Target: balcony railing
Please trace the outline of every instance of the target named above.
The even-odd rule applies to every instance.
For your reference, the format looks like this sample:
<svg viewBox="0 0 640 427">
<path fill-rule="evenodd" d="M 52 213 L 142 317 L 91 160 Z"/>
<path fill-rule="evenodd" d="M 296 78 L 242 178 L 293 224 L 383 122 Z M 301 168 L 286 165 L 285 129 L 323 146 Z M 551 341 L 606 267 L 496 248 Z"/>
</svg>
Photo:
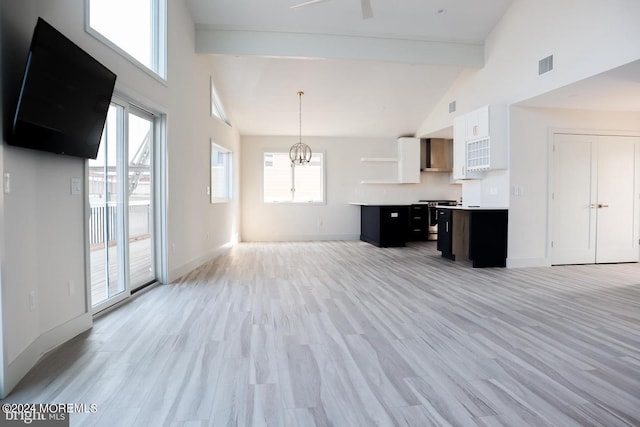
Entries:
<svg viewBox="0 0 640 427">
<path fill-rule="evenodd" d="M 117 226 L 116 216 L 117 202 L 107 202 L 109 203 L 94 204 L 90 205 L 89 234 L 89 242 L 92 247 L 100 245 L 104 245 L 106 239 L 107 242 L 115 241 Z M 129 239 L 137 239 L 150 235 L 151 213 L 149 201 L 131 201 L 128 206 L 129 230 Z"/>
</svg>

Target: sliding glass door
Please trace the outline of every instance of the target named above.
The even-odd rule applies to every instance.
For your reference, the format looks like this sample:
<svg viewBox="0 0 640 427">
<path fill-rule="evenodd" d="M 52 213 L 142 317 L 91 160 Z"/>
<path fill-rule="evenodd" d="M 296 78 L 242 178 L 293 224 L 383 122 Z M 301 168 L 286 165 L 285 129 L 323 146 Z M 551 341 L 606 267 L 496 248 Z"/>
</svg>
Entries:
<svg viewBox="0 0 640 427">
<path fill-rule="evenodd" d="M 88 176 L 90 213 L 89 228 L 89 237 L 91 292 L 93 306 L 121 297 L 125 289 L 124 273 L 122 269 L 124 253 L 122 205 L 123 201 L 121 173 L 118 169 L 120 163 L 117 159 L 122 158 L 124 127 L 124 108 L 113 103 L 109 108 L 106 122 L 97 158 L 88 160 L 89 178 Z"/>
<path fill-rule="evenodd" d="M 154 116 L 127 103 L 115 100 L 110 106 L 97 159 L 88 161 L 90 218 L 89 225 L 89 265 L 91 285 L 91 298 L 94 311 L 98 311 L 129 296 L 134 291 L 156 280 L 154 224 L 154 202 L 153 159 L 155 120 Z"/>
<path fill-rule="evenodd" d="M 154 137 L 154 124 L 153 117 L 138 111 L 128 113 L 128 184 L 127 200 L 129 259 L 130 289 L 135 290 L 155 280 L 154 256 L 153 221 L 153 179 L 151 166 L 152 152 Z"/>
</svg>

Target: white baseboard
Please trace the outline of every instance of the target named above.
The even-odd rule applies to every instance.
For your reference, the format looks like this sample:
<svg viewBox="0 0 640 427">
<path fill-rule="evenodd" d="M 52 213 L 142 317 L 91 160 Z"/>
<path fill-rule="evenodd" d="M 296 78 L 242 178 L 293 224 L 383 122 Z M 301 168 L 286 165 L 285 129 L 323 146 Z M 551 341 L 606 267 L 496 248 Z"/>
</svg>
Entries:
<svg viewBox="0 0 640 427">
<path fill-rule="evenodd" d="M 263 237 L 251 239 L 242 239 L 246 242 L 290 242 L 294 241 L 298 242 L 309 241 L 351 241 L 360 239 L 360 234 L 340 234 L 338 235 L 285 235 L 273 237 Z"/>
<path fill-rule="evenodd" d="M 173 282 L 182 276 L 192 271 L 203 264 L 210 261 L 225 252 L 229 250 L 233 245 L 232 243 L 228 243 L 211 251 L 207 252 L 207 253 L 180 266 L 170 270 L 169 275 L 169 279 L 168 283 Z"/>
<path fill-rule="evenodd" d="M 6 397 L 19 382 L 47 353 L 78 335 L 92 328 L 92 317 L 90 313 L 85 313 L 65 323 L 42 334 L 36 339 L 19 355 L 10 363 L 6 367 L 4 372 L 2 388 L 0 391 L 2 398 Z"/>
<path fill-rule="evenodd" d="M 551 266 L 550 260 L 546 258 L 507 258 L 507 268 L 516 268 L 539 267 L 546 267 Z"/>
</svg>

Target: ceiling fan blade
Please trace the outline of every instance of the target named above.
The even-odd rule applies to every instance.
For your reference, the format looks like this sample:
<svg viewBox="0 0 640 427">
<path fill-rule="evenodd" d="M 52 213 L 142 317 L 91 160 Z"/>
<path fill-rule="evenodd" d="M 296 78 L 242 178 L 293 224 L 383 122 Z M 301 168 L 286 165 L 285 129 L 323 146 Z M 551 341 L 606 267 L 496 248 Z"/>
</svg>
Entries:
<svg viewBox="0 0 640 427">
<path fill-rule="evenodd" d="M 363 19 L 368 19 L 373 17 L 373 12 L 370 0 L 361 0 L 362 18 Z"/>
<path fill-rule="evenodd" d="M 293 9 L 301 7 L 308 6 L 313 4 L 325 2 L 330 0 L 311 0 L 295 5 L 289 7 L 292 9 Z"/>
</svg>

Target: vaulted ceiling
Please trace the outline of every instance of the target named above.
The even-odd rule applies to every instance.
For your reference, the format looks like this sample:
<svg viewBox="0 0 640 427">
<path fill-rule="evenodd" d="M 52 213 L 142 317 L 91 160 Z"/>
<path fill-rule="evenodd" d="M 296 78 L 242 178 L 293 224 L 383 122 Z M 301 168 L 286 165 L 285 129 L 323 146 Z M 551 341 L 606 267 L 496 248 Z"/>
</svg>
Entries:
<svg viewBox="0 0 640 427">
<path fill-rule="evenodd" d="M 513 0 L 369 0 L 374 16 L 363 20 L 360 0 L 323 0 L 307 6 L 290 8 L 306 0 L 187 0 L 196 24 L 197 53 L 213 55 L 212 77 L 234 127 L 243 135 L 295 135 L 298 131 L 298 90 L 306 92 L 302 100 L 302 128 L 305 135 L 368 137 L 393 137 L 413 134 L 464 69 L 483 67 L 485 39 L 510 6 Z M 522 104 L 545 107 L 640 110 L 640 74 L 636 63 L 533 99 Z"/>
<path fill-rule="evenodd" d="M 213 79 L 234 127 L 243 135 L 296 135 L 298 130 L 299 89 L 305 92 L 302 101 L 303 134 L 309 135 L 375 137 L 393 137 L 413 134 L 465 67 L 482 67 L 484 39 L 508 8 L 512 0 L 370 0 L 374 17 L 362 19 L 360 0 L 328 0 L 300 8 L 289 8 L 304 0 L 188 0 L 197 29 L 197 52 L 214 55 Z"/>
</svg>

